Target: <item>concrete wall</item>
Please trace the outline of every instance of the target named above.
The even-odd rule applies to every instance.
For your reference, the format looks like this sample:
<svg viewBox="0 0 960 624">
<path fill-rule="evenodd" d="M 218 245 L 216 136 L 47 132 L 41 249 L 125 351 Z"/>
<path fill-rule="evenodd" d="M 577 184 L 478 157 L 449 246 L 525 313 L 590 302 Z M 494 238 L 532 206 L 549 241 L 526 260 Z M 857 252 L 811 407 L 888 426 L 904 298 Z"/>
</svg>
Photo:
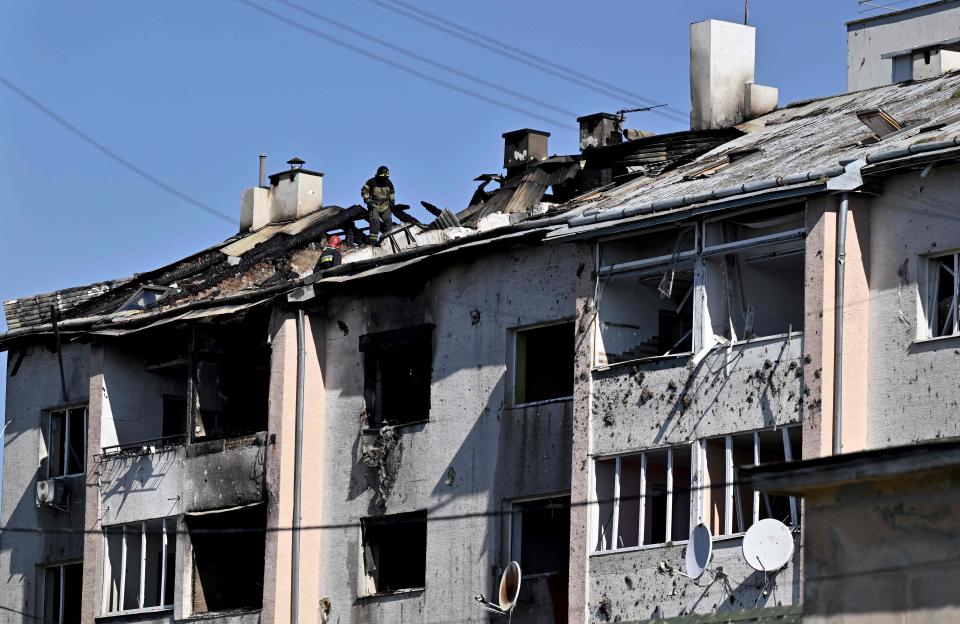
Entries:
<svg viewBox="0 0 960 624">
<path fill-rule="evenodd" d="M 358 350 L 358 336 L 423 323 L 434 323 L 430 422 L 398 428 L 394 485 L 386 494 L 386 514 L 426 509 L 431 516 L 466 515 L 460 519 L 428 522 L 426 589 L 389 596 L 358 597 L 360 536 L 359 526 L 320 532 L 321 559 L 317 587 L 320 597 L 331 604 L 330 622 L 487 622 L 488 616 L 472 599 L 479 591 L 491 597 L 507 556 L 502 546 L 503 519 L 482 514 L 501 510 L 505 500 L 515 497 L 565 493 L 570 487 L 572 409 L 569 400 L 511 409 L 507 389 L 510 329 L 540 323 L 572 319 L 576 316 L 572 294 L 580 281 L 589 282 L 590 248 L 565 246 L 510 251 L 432 271 L 420 277 L 393 277 L 386 283 L 365 284 L 363 293 L 326 297 L 326 318 L 312 317 L 316 353 L 324 353 L 325 411 L 325 452 L 319 472 L 305 472 L 304 489 L 323 499 L 322 523 L 357 523 L 360 518 L 380 513 L 373 494 L 381 484 L 377 474 L 358 460 L 362 446 L 376 440 L 373 434 L 361 432 L 361 416 L 364 411 L 362 354 Z M 524 581 L 530 589 L 514 616 L 514 622 L 554 621 L 545 580 Z M 319 619 L 316 611 L 306 614 L 310 623 Z"/>
<path fill-rule="evenodd" d="M 960 562 L 960 540 L 956 540 L 956 529 L 960 522 L 960 469 L 949 470 L 877 480 L 807 493 L 805 498 L 804 591 L 804 621 L 813 624 L 874 624 L 951 622 L 960 620 Z"/>
<path fill-rule="evenodd" d="M 869 361 L 869 421 L 866 439 L 870 448 L 891 446 L 960 435 L 960 421 L 955 417 L 960 401 L 960 337 L 920 340 L 925 322 L 920 303 L 925 281 L 921 261 L 925 254 L 960 249 L 960 204 L 956 190 L 960 181 L 960 166 L 937 167 L 924 179 L 916 171 L 893 177 L 885 183 L 883 194 L 871 200 L 871 245 L 869 311 L 870 356 Z"/>
<path fill-rule="evenodd" d="M 52 529 L 82 529 L 84 514 L 84 477 L 80 476 L 65 479 L 73 495 L 68 511 L 39 508 L 35 504 L 36 481 L 46 450 L 40 426 L 43 410 L 64 405 L 56 353 L 39 344 L 9 353 L 5 374 L 6 390 L 2 503 L 0 507 L 0 527 L 36 527 Z M 42 565 L 81 560 L 83 540 L 82 534 L 58 533 L 36 534 L 1 532 L 0 537 L 0 572 L 4 580 L 0 594 L 0 605 L 6 613 L 0 619 L 21 620 L 9 612 L 24 614 L 23 622 L 42 615 Z M 69 404 L 87 404 L 90 349 L 87 344 L 73 343 L 63 347 L 64 370 Z"/>
<path fill-rule="evenodd" d="M 847 29 L 847 91 L 855 91 L 892 83 L 893 69 L 893 59 L 880 59 L 883 54 L 909 49 L 960 37 L 960 1 L 930 3 L 931 6 L 887 16 L 878 16 L 849 23 Z"/>
</svg>

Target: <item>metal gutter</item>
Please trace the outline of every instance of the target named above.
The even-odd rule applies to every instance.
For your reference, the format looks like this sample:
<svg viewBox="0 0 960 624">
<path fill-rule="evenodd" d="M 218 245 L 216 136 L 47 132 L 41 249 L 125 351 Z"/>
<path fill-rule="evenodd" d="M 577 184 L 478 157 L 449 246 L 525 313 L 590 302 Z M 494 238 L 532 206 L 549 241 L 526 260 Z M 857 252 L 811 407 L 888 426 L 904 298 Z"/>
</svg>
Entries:
<svg viewBox="0 0 960 624">
<path fill-rule="evenodd" d="M 303 447 L 303 424 L 305 373 L 305 316 L 302 306 L 297 311 L 296 325 L 297 341 L 297 354 L 295 424 L 295 441 L 294 492 L 292 530 L 291 591 L 291 624 L 299 624 L 301 526 L 302 504 L 301 482 Z"/>
<path fill-rule="evenodd" d="M 833 440 L 832 447 L 834 456 L 842 453 L 842 409 L 843 339 L 844 324 L 846 239 L 848 212 L 849 208 L 849 192 L 842 192 L 837 218 L 836 244 L 834 327 L 834 360 L 833 383 Z"/>
</svg>

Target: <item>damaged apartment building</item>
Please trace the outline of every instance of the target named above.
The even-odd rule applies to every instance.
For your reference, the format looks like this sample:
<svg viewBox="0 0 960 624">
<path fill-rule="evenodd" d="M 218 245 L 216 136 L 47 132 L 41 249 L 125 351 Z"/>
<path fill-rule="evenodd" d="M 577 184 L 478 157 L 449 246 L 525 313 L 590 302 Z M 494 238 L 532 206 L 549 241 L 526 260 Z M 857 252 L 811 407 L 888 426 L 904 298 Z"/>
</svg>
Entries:
<svg viewBox="0 0 960 624">
<path fill-rule="evenodd" d="M 959 24 L 960 2 L 943 2 L 850 24 L 852 56 L 876 82 L 840 95 L 779 106 L 776 89 L 755 83 L 755 29 L 713 20 L 691 25 L 691 128 L 660 136 L 626 129 L 620 113 L 580 117 L 580 153 L 553 156 L 548 133 L 527 129 L 504 133 L 504 174 L 486 174 L 463 210 L 430 208 L 437 220 L 424 224 L 407 213 L 384 245 L 364 245 L 364 210 L 323 205 L 324 176 L 297 160 L 242 194 L 239 234 L 167 266 L 126 278 L 5 302 L 8 330 L 0 339 L 8 355 L 0 568 L 5 576 L 0 606 L 46 622 L 427 623 L 506 621 L 477 605 L 477 595 L 492 597 L 507 563 L 517 560 L 524 576 L 512 619 L 517 622 L 626 622 L 757 609 L 755 620 L 800 616 L 804 505 L 799 498 L 756 491 L 739 478 L 739 468 L 959 437 L 960 309 L 960 75 L 949 71 L 957 40 L 914 26 L 931 12 Z M 782 569 L 758 573 L 740 553 L 745 530 L 769 517 L 790 527 L 798 552 Z M 684 563 L 692 529 L 702 523 L 712 534 L 713 558 L 700 580 L 686 577 Z M 346 237 L 341 267 L 317 271 L 324 240 L 333 233 Z M 858 37 L 873 27 L 890 37 L 889 49 L 857 48 Z"/>
</svg>

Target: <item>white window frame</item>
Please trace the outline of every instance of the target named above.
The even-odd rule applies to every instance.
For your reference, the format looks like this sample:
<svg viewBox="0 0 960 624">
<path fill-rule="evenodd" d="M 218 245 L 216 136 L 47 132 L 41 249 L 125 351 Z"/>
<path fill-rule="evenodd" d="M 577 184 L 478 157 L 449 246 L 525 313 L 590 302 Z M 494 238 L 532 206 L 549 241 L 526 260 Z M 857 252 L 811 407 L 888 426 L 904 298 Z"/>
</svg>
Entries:
<svg viewBox="0 0 960 624">
<path fill-rule="evenodd" d="M 673 466 L 675 452 L 688 449 L 691 454 L 690 485 L 691 511 L 694 505 L 693 498 L 696 492 L 696 468 L 692 460 L 698 449 L 697 442 L 686 445 L 680 445 L 667 448 L 651 449 L 636 453 L 621 454 L 614 457 L 597 458 L 594 462 L 615 460 L 610 548 L 593 551 L 593 554 L 661 547 L 668 544 L 682 544 L 688 542 L 688 537 L 674 540 L 672 534 L 672 525 L 674 500 L 673 493 Z M 666 495 L 667 501 L 665 513 L 666 522 L 664 543 L 644 544 L 645 530 L 645 516 L 647 453 L 667 451 L 666 480 Z M 620 483 L 623 458 L 641 458 L 640 482 L 638 546 L 618 547 L 619 528 Z M 594 486 L 591 493 L 593 506 L 598 509 Z M 599 543 L 599 533 L 603 526 L 597 526 L 598 535 L 593 544 Z"/>
<path fill-rule="evenodd" d="M 61 479 L 85 474 L 86 470 L 88 435 L 88 429 L 89 409 L 87 404 L 73 404 L 44 410 L 46 414 L 47 435 L 46 446 L 47 457 L 46 474 L 46 479 Z M 83 420 L 84 424 L 82 458 L 81 472 L 69 473 L 70 427 L 70 420 L 69 413 L 74 410 L 83 408 Z M 51 448 L 53 441 L 53 415 L 62 412 L 64 421 L 63 430 L 62 457 L 61 459 L 64 473 L 60 475 L 51 475 Z"/>
<path fill-rule="evenodd" d="M 596 241 L 595 256 L 597 260 L 597 275 L 594 299 L 597 310 L 593 323 L 595 337 L 601 331 L 600 309 L 602 305 L 603 282 L 614 277 L 628 275 L 641 276 L 660 272 L 673 266 L 694 262 L 692 354 L 698 352 L 708 343 L 713 332 L 710 328 L 710 314 L 706 294 L 706 279 L 705 260 L 712 258 L 738 254 L 748 250 L 798 241 L 801 246 L 795 253 L 806 253 L 802 243 L 809 233 L 806 227 L 787 230 L 726 243 L 707 245 L 707 229 L 712 225 L 742 215 L 793 205 L 803 206 L 803 202 L 790 201 L 755 207 L 719 216 L 691 221 L 690 225 L 694 228 L 694 249 L 681 251 L 675 256 L 662 256 L 611 264 L 601 264 L 603 244 L 640 234 L 651 234 L 670 231 L 675 228 L 660 228 L 609 237 Z M 592 369 L 599 370 L 623 364 L 690 356 L 690 352 L 640 358 L 623 362 L 600 364 L 599 341 L 595 338 Z M 758 336 L 752 336 L 751 341 L 762 340 L 784 335 L 797 335 L 801 333 L 791 329 L 786 333 Z M 744 340 L 734 339 L 735 344 Z"/>
<path fill-rule="evenodd" d="M 930 254 L 925 257 L 926 277 L 926 286 L 924 296 L 924 311 L 926 319 L 926 335 L 921 338 L 933 339 L 953 337 L 960 335 L 960 251 L 955 250 L 942 253 Z M 953 289 L 952 312 L 952 326 L 949 332 L 940 333 L 944 328 L 945 323 L 938 318 L 937 302 L 935 299 L 939 284 L 939 261 L 947 257 L 953 257 Z M 935 261 L 937 262 L 938 271 L 933 270 Z"/>
<path fill-rule="evenodd" d="M 674 490 L 673 467 L 675 454 L 689 447 L 691 456 L 690 469 L 690 502 L 691 528 L 696 524 L 707 521 L 706 490 L 711 486 L 706 482 L 707 472 L 707 442 L 711 440 L 724 440 L 724 524 L 723 531 L 714 535 L 714 539 L 741 537 L 745 532 L 733 532 L 735 505 L 735 490 L 738 482 L 733 461 L 733 438 L 738 435 L 753 434 L 753 460 L 755 465 L 760 463 L 760 433 L 781 431 L 783 446 L 783 461 L 795 461 L 789 435 L 792 429 L 801 428 L 800 423 L 698 439 L 689 444 L 595 458 L 590 502 L 595 509 L 599 509 L 599 501 L 596 496 L 596 463 L 614 460 L 613 496 L 610 547 L 596 548 L 605 542 L 599 538 L 604 527 L 597 513 L 591 517 L 595 527 L 592 540 L 594 545 L 593 555 L 663 547 L 669 544 L 685 544 L 689 538 L 673 539 L 672 528 L 674 505 Z M 667 496 L 665 542 L 644 545 L 647 453 L 667 451 Z M 641 457 L 639 521 L 638 546 L 618 547 L 621 464 L 623 458 L 634 458 Z M 789 497 L 791 528 L 796 529 L 800 525 L 799 504 L 796 497 Z M 760 492 L 753 490 L 752 525 L 759 520 Z"/>
<path fill-rule="evenodd" d="M 59 569 L 59 602 L 57 619 L 49 624 L 60 624 L 64 621 L 65 609 L 65 568 L 69 566 L 78 565 L 82 565 L 82 560 L 67 561 L 49 565 L 43 566 L 43 590 L 41 594 L 42 600 L 40 607 L 41 609 L 40 613 L 46 615 L 46 602 L 47 588 L 46 586 L 47 572 L 53 569 Z"/>
<path fill-rule="evenodd" d="M 176 533 L 176 518 L 160 518 L 104 527 L 104 549 L 103 602 L 102 611 L 107 616 L 173 610 L 174 604 L 164 604 L 169 573 L 168 568 L 168 520 L 174 524 L 174 537 Z M 147 535 L 147 524 L 160 519 L 162 528 L 161 573 L 160 593 L 158 597 L 160 605 L 144 607 L 146 583 Z M 128 527 L 139 525 L 140 533 L 140 572 L 137 602 L 138 607 L 124 610 L 127 568 L 127 543 Z M 122 529 L 121 555 L 119 589 L 119 600 L 120 610 L 110 611 L 109 589 L 112 576 L 109 553 L 109 537 L 107 531 L 118 528 Z"/>
</svg>

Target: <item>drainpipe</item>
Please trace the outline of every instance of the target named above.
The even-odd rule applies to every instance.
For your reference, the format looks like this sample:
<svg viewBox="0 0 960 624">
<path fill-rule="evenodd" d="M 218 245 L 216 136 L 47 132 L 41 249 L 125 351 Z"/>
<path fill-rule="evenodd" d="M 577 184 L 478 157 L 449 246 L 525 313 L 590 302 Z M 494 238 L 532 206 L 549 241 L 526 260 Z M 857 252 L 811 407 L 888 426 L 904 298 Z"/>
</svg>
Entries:
<svg viewBox="0 0 960 624">
<path fill-rule="evenodd" d="M 299 624 L 299 586 L 300 568 L 301 484 L 303 442 L 304 381 L 305 373 L 305 325 L 303 308 L 297 310 L 297 368 L 295 446 L 294 487 L 294 498 L 292 532 L 291 617 L 291 624 Z"/>
<path fill-rule="evenodd" d="M 841 194 L 837 225 L 835 283 L 835 304 L 834 311 L 835 319 L 834 351 L 835 355 L 833 389 L 833 454 L 838 455 L 842 453 L 842 391 L 843 337 L 844 321 L 843 323 L 844 304 L 846 231 L 849 206 L 849 191 Z"/>
</svg>

